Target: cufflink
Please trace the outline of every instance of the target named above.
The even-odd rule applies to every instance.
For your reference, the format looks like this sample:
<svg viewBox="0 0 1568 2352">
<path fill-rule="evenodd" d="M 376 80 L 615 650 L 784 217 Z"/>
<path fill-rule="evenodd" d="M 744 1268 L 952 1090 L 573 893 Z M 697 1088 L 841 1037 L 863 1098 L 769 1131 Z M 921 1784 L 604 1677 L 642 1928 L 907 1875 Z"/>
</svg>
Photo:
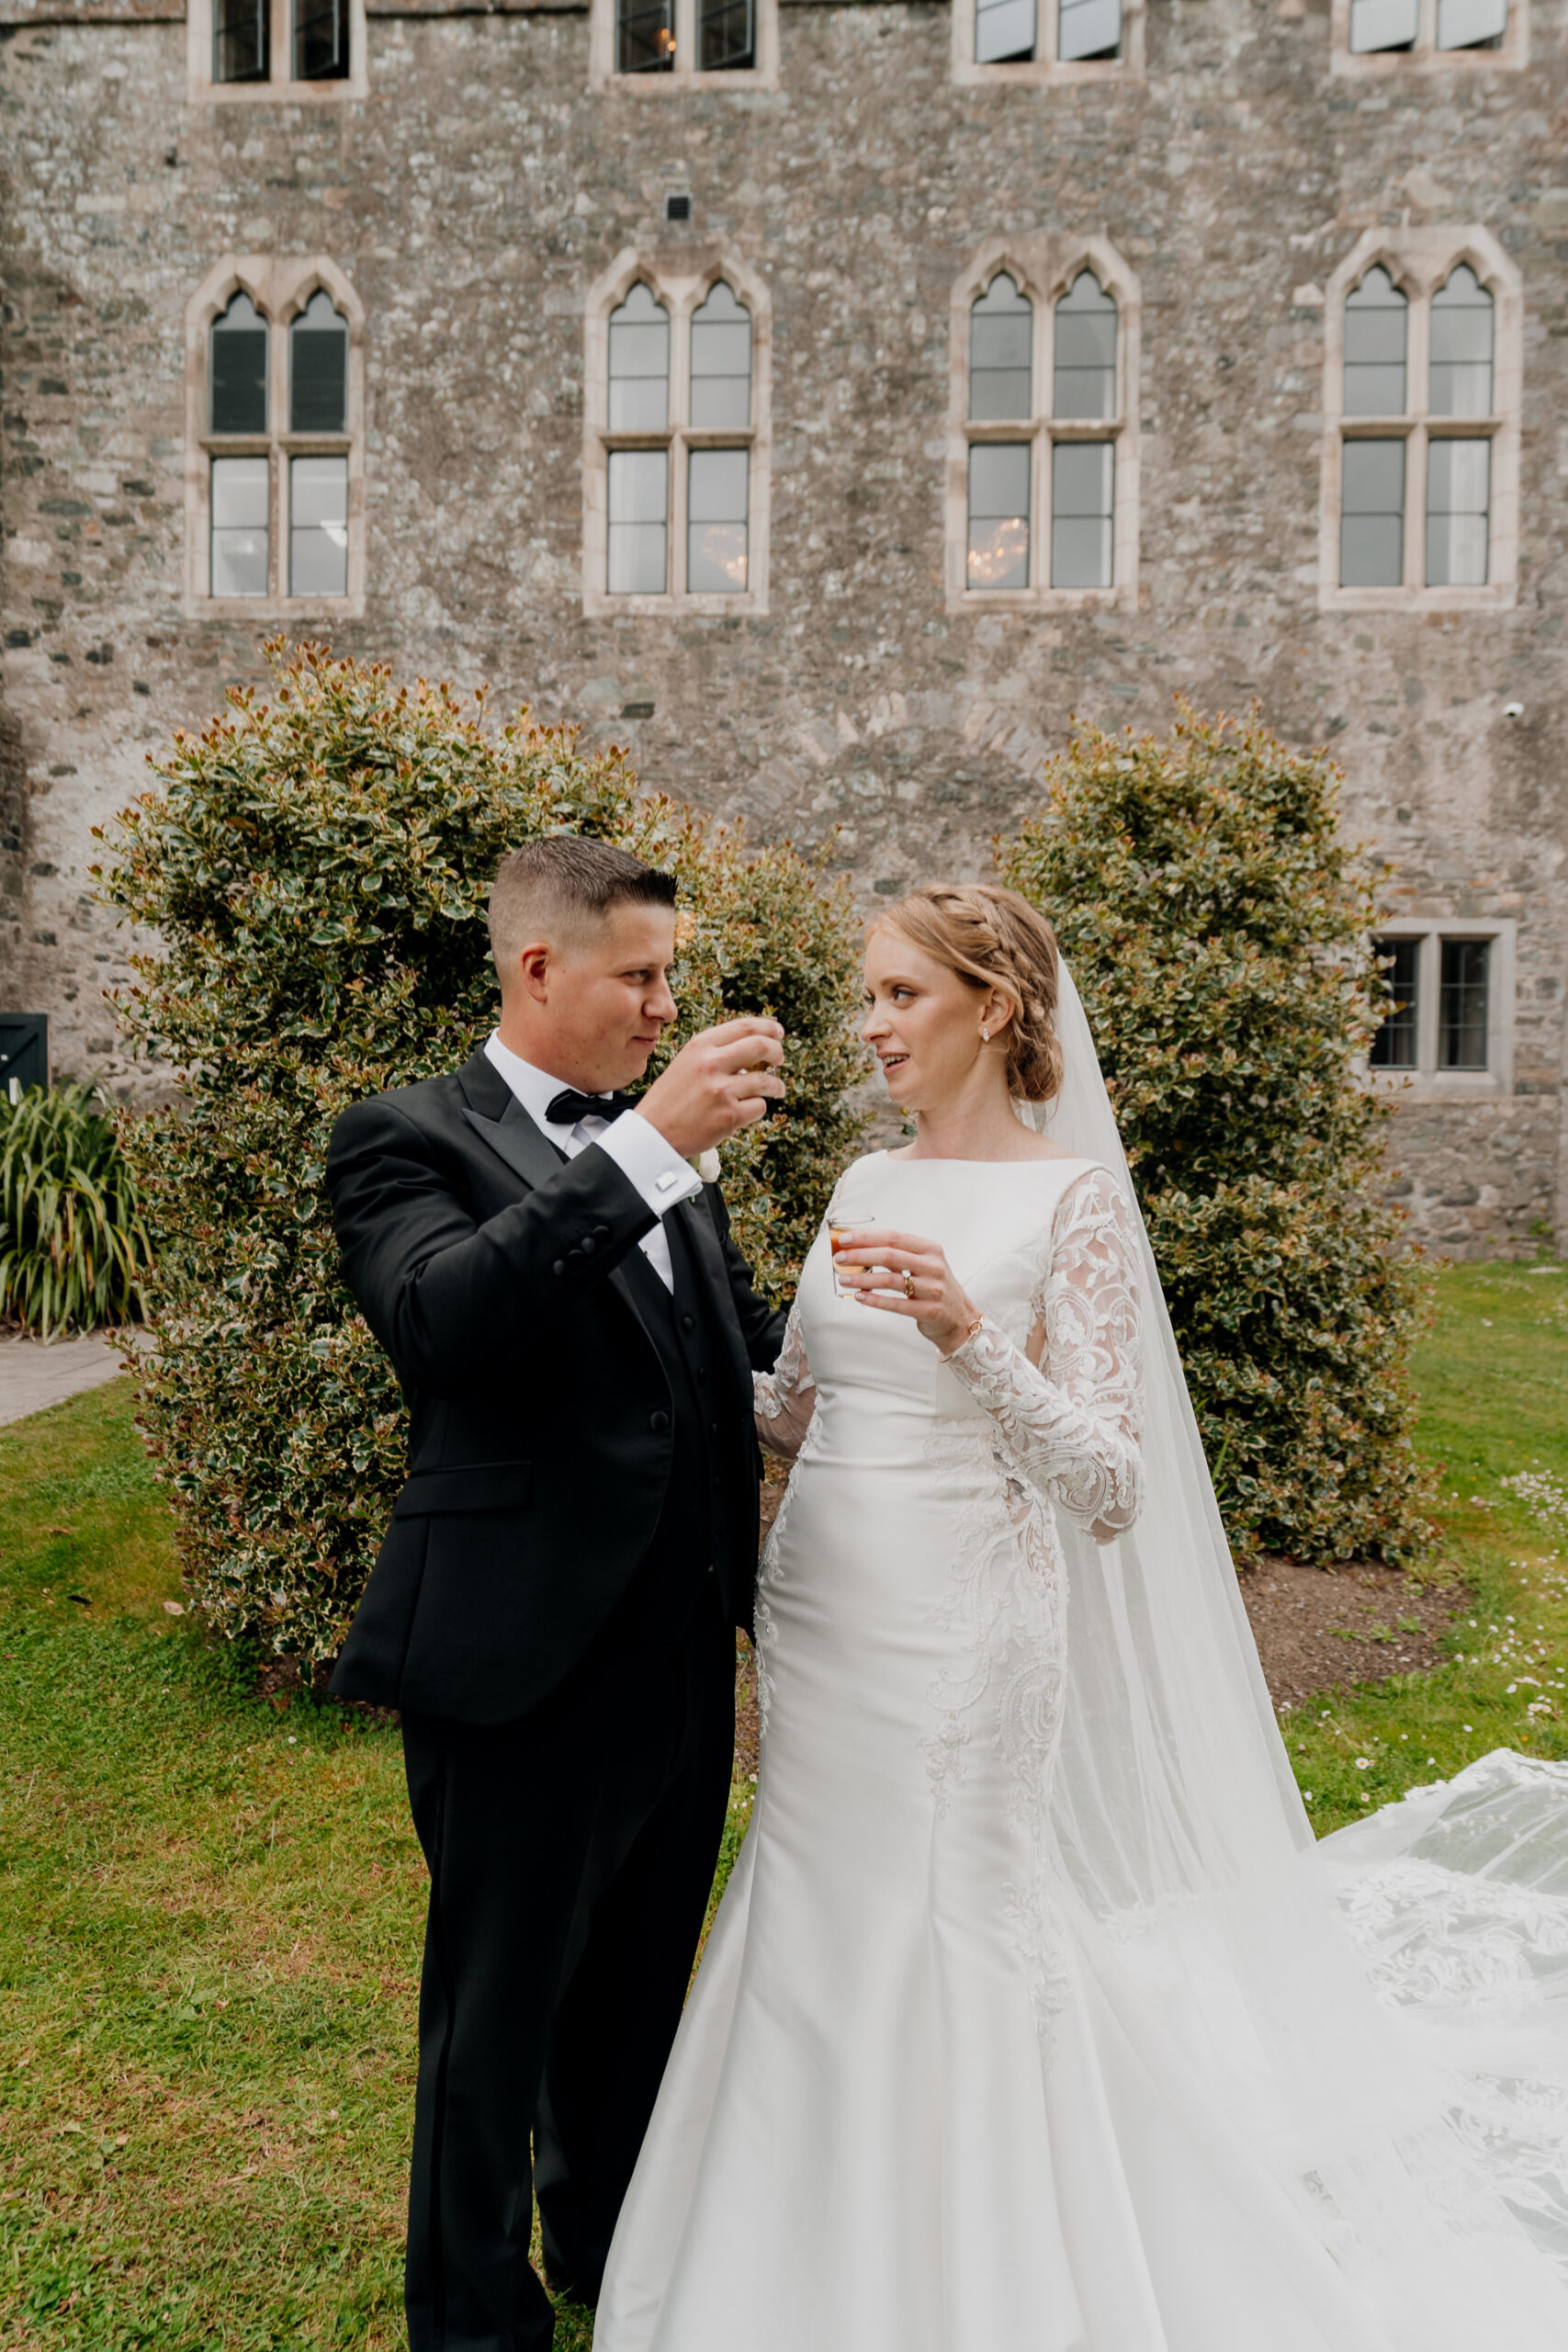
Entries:
<svg viewBox="0 0 1568 2352">
<path fill-rule="evenodd" d="M 655 1179 L 655 1189 L 660 1195 L 667 1194 L 682 1180 L 673 1172 L 666 1170 Z"/>
</svg>

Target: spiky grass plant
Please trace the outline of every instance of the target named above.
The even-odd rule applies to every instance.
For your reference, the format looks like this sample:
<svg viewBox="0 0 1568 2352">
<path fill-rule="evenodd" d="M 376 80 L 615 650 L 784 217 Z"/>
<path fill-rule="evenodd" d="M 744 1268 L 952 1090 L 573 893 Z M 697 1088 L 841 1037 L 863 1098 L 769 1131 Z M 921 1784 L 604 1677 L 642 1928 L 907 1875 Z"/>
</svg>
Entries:
<svg viewBox="0 0 1568 2352">
<path fill-rule="evenodd" d="M 91 1087 L 70 1082 L 51 1091 L 29 1087 L 13 1102 L 0 1098 L 0 1317 L 45 1340 L 135 1317 L 141 1312 L 141 1280 L 151 1256 L 131 1172 L 121 1154 L 113 1126 Z"/>
</svg>

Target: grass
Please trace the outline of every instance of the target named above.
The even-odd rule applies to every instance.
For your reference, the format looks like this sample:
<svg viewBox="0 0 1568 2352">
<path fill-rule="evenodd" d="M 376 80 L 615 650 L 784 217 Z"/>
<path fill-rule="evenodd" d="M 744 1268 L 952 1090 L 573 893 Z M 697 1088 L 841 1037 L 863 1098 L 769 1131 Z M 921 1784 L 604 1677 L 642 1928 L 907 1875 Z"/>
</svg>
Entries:
<svg viewBox="0 0 1568 2352">
<path fill-rule="evenodd" d="M 112 2352 L 401 2346 L 400 2244 L 424 1872 L 407 1822 L 396 1735 L 328 1710 L 265 1702 L 164 1610 L 177 1590 L 166 1518 L 131 1430 L 130 1384 L 119 1382 L 0 1432 L 0 1718 L 6 1725 L 0 1792 L 0 2352 Z M 1442 1470 L 1442 1576 L 1464 1577 L 1476 1594 L 1436 1673 L 1345 1690 L 1282 1719 L 1315 1823 L 1325 1830 L 1502 1744 L 1568 1758 L 1568 1521 L 1536 1515 L 1568 1486 L 1568 1269 L 1494 1265 L 1441 1274 L 1438 1321 L 1421 1351 L 1422 1449 Z M 587 2315 L 562 2310 L 558 2352 L 588 2352 Z M 740 1793 L 726 1848 L 731 1859 L 748 1810 Z M 1520 1474 L 1549 1483 L 1530 1494 L 1504 1483 Z"/>
</svg>

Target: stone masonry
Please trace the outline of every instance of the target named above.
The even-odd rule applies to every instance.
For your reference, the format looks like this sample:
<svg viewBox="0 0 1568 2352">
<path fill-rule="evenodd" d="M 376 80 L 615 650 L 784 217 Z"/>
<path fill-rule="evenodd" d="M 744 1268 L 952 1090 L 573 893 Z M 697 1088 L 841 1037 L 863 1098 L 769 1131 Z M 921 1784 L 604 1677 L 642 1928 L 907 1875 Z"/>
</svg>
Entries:
<svg viewBox="0 0 1568 2352">
<path fill-rule="evenodd" d="M 1568 1218 L 1562 1116 L 1568 912 L 1562 760 L 1568 553 L 1568 0 L 1534 0 L 1528 70 L 1333 75 L 1327 9 L 1313 0 L 1151 0 L 1145 79 L 955 87 L 946 0 L 784 0 L 779 90 L 590 90 L 587 9 L 370 3 L 367 97 L 319 106 L 188 100 L 186 24 L 171 0 L 3 0 L 0 96 L 4 170 L 4 667 L 0 710 L 0 1008 L 51 1012 L 56 1069 L 132 1082 L 100 991 L 122 974 L 127 943 L 92 897 L 93 831 L 140 786 L 147 747 L 214 712 L 228 684 L 263 676 L 258 638 L 284 622 L 189 617 L 184 584 L 186 304 L 225 254 L 328 254 L 366 311 L 365 611 L 332 629 L 337 649 L 471 685 L 627 744 L 646 782 L 743 820 L 752 838 L 838 839 L 866 906 L 918 878 L 985 872 L 990 838 L 1038 803 L 1040 766 L 1078 712 L 1112 726 L 1164 727 L 1177 691 L 1213 709 L 1258 701 L 1269 725 L 1344 762 L 1351 830 L 1392 860 L 1391 913 L 1517 922 L 1511 1093 L 1455 1101 L 1418 1091 L 1402 1111 L 1394 1156 L 1417 1236 L 1461 1254 L 1524 1248 Z M 1325 612 L 1317 587 L 1325 280 L 1368 227 L 1395 222 L 1484 226 L 1523 274 L 1524 340 L 1518 594 L 1512 610 Z M 1141 548 L 1135 611 L 948 612 L 942 584 L 951 288 L 987 237 L 1089 231 L 1111 241 L 1142 285 Z M 705 253 L 720 238 L 772 290 L 772 582 L 766 616 L 582 614 L 584 292 L 623 248 Z M 691 190 L 691 225 L 665 228 L 663 197 Z"/>
</svg>

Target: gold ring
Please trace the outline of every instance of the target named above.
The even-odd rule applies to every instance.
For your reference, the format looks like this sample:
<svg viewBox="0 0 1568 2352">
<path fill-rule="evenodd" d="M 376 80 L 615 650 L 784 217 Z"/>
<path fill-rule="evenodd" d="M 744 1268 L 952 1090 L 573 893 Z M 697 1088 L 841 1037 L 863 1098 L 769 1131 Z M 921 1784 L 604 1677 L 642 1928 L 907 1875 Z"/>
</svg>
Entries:
<svg viewBox="0 0 1568 2352">
<path fill-rule="evenodd" d="M 908 1270 L 905 1270 L 902 1277 L 904 1293 L 907 1300 L 912 1300 L 914 1295 L 914 1282 L 912 1272 Z"/>
</svg>

